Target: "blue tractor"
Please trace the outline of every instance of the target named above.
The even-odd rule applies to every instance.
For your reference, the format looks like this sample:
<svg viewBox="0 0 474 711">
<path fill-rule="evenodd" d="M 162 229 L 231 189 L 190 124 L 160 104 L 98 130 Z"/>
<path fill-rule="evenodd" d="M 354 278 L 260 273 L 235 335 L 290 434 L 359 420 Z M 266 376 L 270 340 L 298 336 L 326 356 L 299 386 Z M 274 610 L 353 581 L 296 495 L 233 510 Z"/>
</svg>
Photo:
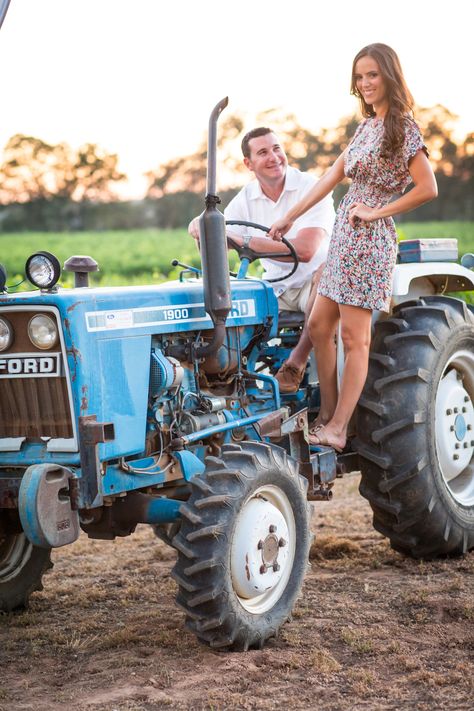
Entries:
<svg viewBox="0 0 474 711">
<path fill-rule="evenodd" d="M 416 556 L 461 553 L 474 545 L 474 469 L 470 463 L 474 449 L 474 318 L 465 302 L 444 296 L 444 291 L 473 288 L 470 270 L 454 262 L 408 262 L 397 267 L 394 314 L 376 324 L 369 379 L 359 405 L 356 443 L 341 456 L 326 447 L 310 448 L 307 442 L 307 412 L 318 412 L 318 382 L 310 366 L 303 386 L 296 394 L 281 396 L 274 374 L 298 336 L 302 318 L 279 313 L 272 285 L 246 275 L 253 253 L 242 248 L 239 274 L 229 276 L 225 225 L 215 187 L 217 117 L 227 103 L 225 98 L 212 111 L 209 126 L 209 159 L 206 207 L 200 219 L 202 275 L 184 265 L 180 280 L 152 287 L 89 288 L 88 273 L 98 267 L 90 257 L 71 256 L 64 266 L 75 274 L 75 289 L 57 288 L 61 268 L 55 256 L 41 251 L 29 256 L 24 271 L 37 290 L 8 294 L 6 270 L 0 269 L 0 610 L 11 611 L 25 606 L 50 566 L 50 549 L 75 542 L 81 530 L 94 539 L 131 535 L 139 523 L 152 524 L 157 535 L 178 551 L 173 573 L 187 625 L 201 641 L 216 648 L 242 650 L 265 644 L 289 617 L 302 586 L 310 545 L 310 501 L 330 500 L 333 481 L 346 469 L 362 469 L 361 491 L 372 504 L 375 525 L 399 551 Z"/>
</svg>

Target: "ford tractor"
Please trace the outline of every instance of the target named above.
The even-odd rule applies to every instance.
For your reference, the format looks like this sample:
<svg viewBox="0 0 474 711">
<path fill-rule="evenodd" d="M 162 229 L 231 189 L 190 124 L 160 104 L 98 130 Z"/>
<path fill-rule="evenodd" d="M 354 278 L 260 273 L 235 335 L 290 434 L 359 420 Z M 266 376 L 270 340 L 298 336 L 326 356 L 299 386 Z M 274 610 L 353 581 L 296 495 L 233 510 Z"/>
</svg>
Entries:
<svg viewBox="0 0 474 711">
<path fill-rule="evenodd" d="M 9 612 L 25 606 L 50 566 L 51 549 L 74 543 L 82 530 L 88 537 L 108 540 L 132 534 L 139 523 L 152 525 L 157 536 L 175 549 L 177 556 L 172 575 L 177 585 L 177 604 L 184 610 L 187 627 L 203 642 L 216 649 L 239 650 L 262 646 L 288 620 L 302 587 L 311 542 L 310 517 L 312 502 L 330 501 L 334 480 L 345 471 L 361 470 L 361 491 L 373 509 L 375 528 L 389 538 L 396 551 L 415 557 L 462 554 L 474 545 L 474 316 L 470 305 L 446 293 L 473 289 L 469 255 L 462 266 L 450 252 L 439 258 L 439 244 L 419 245 L 396 267 L 392 314 L 375 319 L 369 374 L 355 420 L 356 435 L 345 452 L 307 445 L 308 417 L 316 416 L 320 395 L 316 369 L 310 364 L 298 393 L 281 395 L 275 373 L 299 337 L 304 315 L 280 313 L 272 285 L 247 273 L 249 264 L 258 257 L 248 247 L 239 249 L 240 271 L 229 276 L 226 227 L 216 191 L 216 141 L 218 117 L 228 101 L 224 99 L 214 108 L 209 121 L 208 175 L 204 210 L 199 220 L 202 272 L 184 265 L 179 280 L 158 285 L 113 288 L 89 286 L 89 273 L 98 268 L 93 258 L 74 255 L 63 266 L 74 274 L 75 288 L 58 287 L 62 267 L 53 254 L 39 250 L 28 258 L 24 271 L 33 288 L 26 292 L 8 292 L 7 268 L 0 268 L 0 610 Z M 288 254 L 297 267 L 296 253 L 288 241 Z M 249 230 L 269 227 L 247 224 Z"/>
</svg>

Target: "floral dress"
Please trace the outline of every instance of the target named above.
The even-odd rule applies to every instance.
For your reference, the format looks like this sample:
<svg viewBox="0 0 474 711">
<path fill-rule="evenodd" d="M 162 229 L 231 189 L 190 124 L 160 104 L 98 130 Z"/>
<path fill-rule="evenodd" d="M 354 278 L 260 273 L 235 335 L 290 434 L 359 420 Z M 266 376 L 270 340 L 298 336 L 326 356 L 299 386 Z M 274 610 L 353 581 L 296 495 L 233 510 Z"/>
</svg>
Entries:
<svg viewBox="0 0 474 711">
<path fill-rule="evenodd" d="M 354 229 L 349 222 L 349 206 L 356 201 L 371 207 L 380 207 L 386 204 L 396 195 L 403 191 L 411 181 L 408 165 L 409 160 L 420 150 L 426 150 L 417 124 L 410 118 L 405 118 L 405 141 L 402 149 L 393 159 L 381 158 L 380 153 L 384 129 L 383 119 L 368 118 L 359 125 L 345 155 L 344 173 L 353 180 L 338 208 L 326 264 L 317 292 L 340 304 L 352 305 L 375 310 L 388 311 L 390 306 L 393 272 L 396 261 L 397 247 L 395 226 L 392 218 L 382 218 L 369 223 L 360 221 Z"/>
</svg>

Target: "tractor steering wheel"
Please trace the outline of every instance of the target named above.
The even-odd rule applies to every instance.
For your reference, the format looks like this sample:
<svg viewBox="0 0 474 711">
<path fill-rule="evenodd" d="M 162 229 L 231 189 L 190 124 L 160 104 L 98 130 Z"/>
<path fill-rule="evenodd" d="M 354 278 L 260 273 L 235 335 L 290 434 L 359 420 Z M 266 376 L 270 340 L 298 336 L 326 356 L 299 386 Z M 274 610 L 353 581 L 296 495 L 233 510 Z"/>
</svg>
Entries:
<svg viewBox="0 0 474 711">
<path fill-rule="evenodd" d="M 250 263 L 261 258 L 270 258 L 291 257 L 293 261 L 293 267 L 287 274 L 281 277 L 270 279 L 264 279 L 268 282 L 272 282 L 281 281 L 288 278 L 294 274 L 299 264 L 299 260 L 295 248 L 288 239 L 282 237 L 282 241 L 288 249 L 287 253 L 272 252 L 258 253 L 253 250 L 248 246 L 244 247 L 237 245 L 229 236 L 227 239 L 229 247 L 236 250 L 240 259 L 246 258 Z M 238 220 L 228 220 L 225 225 L 237 225 L 255 228 L 267 233 L 269 232 L 270 228 L 253 222 Z"/>
</svg>

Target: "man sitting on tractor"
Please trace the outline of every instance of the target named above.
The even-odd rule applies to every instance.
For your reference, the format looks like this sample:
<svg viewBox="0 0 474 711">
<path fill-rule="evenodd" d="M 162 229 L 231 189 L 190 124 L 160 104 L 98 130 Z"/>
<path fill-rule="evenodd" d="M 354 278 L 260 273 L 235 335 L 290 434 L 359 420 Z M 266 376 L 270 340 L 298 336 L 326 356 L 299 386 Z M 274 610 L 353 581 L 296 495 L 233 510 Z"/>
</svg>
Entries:
<svg viewBox="0 0 474 711">
<path fill-rule="evenodd" d="M 297 392 L 304 375 L 312 344 L 308 334 L 306 323 L 314 302 L 319 280 L 326 257 L 334 220 L 333 198 L 329 195 L 297 220 L 286 236 L 293 245 L 299 260 L 298 269 L 287 279 L 283 278 L 291 269 L 291 257 L 262 259 L 265 279 L 279 279 L 272 284 L 277 297 L 280 311 L 302 311 L 305 315 L 305 324 L 298 343 L 276 374 L 281 393 Z M 316 177 L 289 166 L 286 155 L 275 133 L 269 128 L 259 127 L 252 130 L 245 135 L 241 143 L 245 166 L 255 175 L 255 179 L 241 189 L 225 209 L 225 220 L 242 220 L 269 226 L 286 213 L 292 205 L 304 196 L 317 181 Z M 239 246 L 250 247 L 254 253 L 280 253 L 288 255 L 288 248 L 283 244 L 263 236 L 248 227 L 232 226 L 227 235 Z M 189 232 L 195 239 L 199 238 L 198 217 L 189 224 Z"/>
</svg>

